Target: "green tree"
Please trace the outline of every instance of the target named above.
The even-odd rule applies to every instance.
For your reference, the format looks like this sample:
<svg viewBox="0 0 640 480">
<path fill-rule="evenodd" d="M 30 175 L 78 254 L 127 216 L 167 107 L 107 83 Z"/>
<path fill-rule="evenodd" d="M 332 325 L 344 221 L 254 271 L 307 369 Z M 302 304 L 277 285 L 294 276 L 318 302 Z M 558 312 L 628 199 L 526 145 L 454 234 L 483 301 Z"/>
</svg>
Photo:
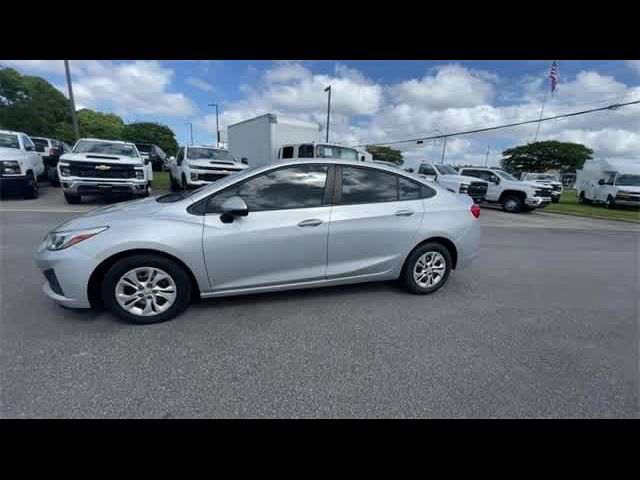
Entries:
<svg viewBox="0 0 640 480">
<path fill-rule="evenodd" d="M 390 162 L 400 165 L 402 165 L 404 161 L 401 151 L 393 149 L 386 146 L 366 145 L 366 151 L 371 154 L 372 154 L 373 160 L 378 160 Z"/>
<path fill-rule="evenodd" d="M 168 155 L 176 155 L 179 147 L 173 131 L 168 126 L 153 122 L 135 122 L 124 126 L 123 135 L 123 139 L 136 143 L 148 143 L 158 145 Z"/>
<path fill-rule="evenodd" d="M 79 128 L 81 137 L 85 137 L 112 140 L 123 140 L 124 122 L 118 115 L 98 112 L 87 109 L 82 109 L 77 112 Z"/>
<path fill-rule="evenodd" d="M 503 151 L 501 162 L 502 167 L 510 173 L 531 172 L 538 173 L 550 170 L 558 170 L 562 172 L 573 172 L 582 167 L 585 161 L 592 158 L 593 150 L 581 144 L 555 141 L 542 141 L 516 147 Z"/>
<path fill-rule="evenodd" d="M 0 72 L 0 126 L 7 129 L 22 131 L 30 135 L 39 136 L 53 137 L 59 125 L 67 123 L 71 125 L 71 110 L 70 103 L 62 93 L 41 77 L 23 75 L 11 68 L 2 68 Z"/>
</svg>

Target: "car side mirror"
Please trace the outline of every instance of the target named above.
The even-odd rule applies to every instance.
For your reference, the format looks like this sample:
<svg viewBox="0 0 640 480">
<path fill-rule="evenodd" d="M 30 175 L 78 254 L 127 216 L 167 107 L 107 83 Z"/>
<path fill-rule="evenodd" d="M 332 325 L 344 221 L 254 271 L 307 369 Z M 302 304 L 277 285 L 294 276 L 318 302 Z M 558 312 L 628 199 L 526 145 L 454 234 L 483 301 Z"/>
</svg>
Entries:
<svg viewBox="0 0 640 480">
<path fill-rule="evenodd" d="M 246 157 L 242 157 L 241 162 L 242 163 L 248 165 L 248 159 Z"/>
<path fill-rule="evenodd" d="M 604 185 L 605 182 L 604 179 L 600 179 L 598 182 L 598 185 Z"/>
<path fill-rule="evenodd" d="M 492 183 L 499 184 L 500 182 L 499 178 L 495 175 L 491 175 L 489 179 Z"/>
<path fill-rule="evenodd" d="M 151 159 L 147 158 L 145 159 L 144 160 L 144 165 L 149 165 L 150 161 L 150 160 Z"/>
<path fill-rule="evenodd" d="M 25 145 L 25 150 L 28 151 L 32 151 L 34 150 L 33 146 L 27 145 Z"/>
<path fill-rule="evenodd" d="M 223 202 L 221 207 L 222 211 L 221 220 L 225 223 L 231 223 L 235 217 L 248 215 L 248 208 L 245 201 L 239 196 L 234 196 L 227 199 Z"/>
</svg>

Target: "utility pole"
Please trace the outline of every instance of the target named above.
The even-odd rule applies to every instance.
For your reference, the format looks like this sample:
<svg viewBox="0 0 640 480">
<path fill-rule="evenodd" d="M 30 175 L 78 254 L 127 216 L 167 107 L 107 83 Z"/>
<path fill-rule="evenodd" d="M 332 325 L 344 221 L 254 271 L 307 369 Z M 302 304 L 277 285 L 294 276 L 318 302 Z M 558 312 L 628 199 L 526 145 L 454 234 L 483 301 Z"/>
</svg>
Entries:
<svg viewBox="0 0 640 480">
<path fill-rule="evenodd" d="M 485 162 L 484 166 L 486 167 L 488 162 L 488 158 L 490 151 L 490 145 L 488 145 L 488 146 L 485 158 Z"/>
<path fill-rule="evenodd" d="M 193 133 L 192 122 L 185 122 L 185 124 L 190 126 L 190 135 L 191 145 L 193 145 Z"/>
<path fill-rule="evenodd" d="M 444 139 L 442 154 L 441 160 L 441 164 L 445 163 L 444 162 L 445 155 L 447 143 L 447 138 L 449 138 L 445 136 Z"/>
<path fill-rule="evenodd" d="M 327 112 L 326 133 L 326 141 L 328 144 L 329 140 L 329 134 L 330 116 L 331 96 L 331 85 L 324 89 L 325 92 L 328 92 L 328 107 Z"/>
<path fill-rule="evenodd" d="M 77 116 L 73 94 L 71 76 L 70 71 L 69 60 L 64 60 L 68 90 L 72 113 L 72 118 L 75 140 L 76 142 L 80 137 L 79 128 L 78 123 Z"/>
<path fill-rule="evenodd" d="M 218 104 L 215 104 L 211 103 L 213 104 L 208 104 L 208 106 L 215 106 L 216 110 L 216 126 L 217 138 L 217 142 L 216 146 L 219 147 L 220 145 L 220 138 L 219 121 L 218 108 Z"/>
</svg>

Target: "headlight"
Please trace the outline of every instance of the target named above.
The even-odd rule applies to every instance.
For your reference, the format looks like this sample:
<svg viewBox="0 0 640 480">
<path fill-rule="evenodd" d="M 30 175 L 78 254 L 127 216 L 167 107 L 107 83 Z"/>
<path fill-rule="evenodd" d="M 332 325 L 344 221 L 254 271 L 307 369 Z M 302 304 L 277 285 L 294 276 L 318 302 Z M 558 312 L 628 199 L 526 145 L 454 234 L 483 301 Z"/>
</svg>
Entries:
<svg viewBox="0 0 640 480">
<path fill-rule="evenodd" d="M 200 166 L 193 164 L 187 164 L 188 167 L 192 169 L 197 169 L 201 168 Z"/>
<path fill-rule="evenodd" d="M 459 193 L 464 194 L 468 192 L 468 189 L 469 185 L 467 184 L 461 184 L 459 188 Z"/>
<path fill-rule="evenodd" d="M 136 169 L 135 171 L 136 175 L 136 179 L 144 179 L 144 170 L 142 169 Z"/>
<path fill-rule="evenodd" d="M 198 173 L 196 172 L 191 171 L 190 174 L 190 176 L 191 180 L 196 181 L 198 180 Z"/>
<path fill-rule="evenodd" d="M 21 173 L 20 166 L 18 161 L 5 161 L 2 163 L 3 169 L 2 173 L 7 174 L 19 174 Z"/>
<path fill-rule="evenodd" d="M 64 177 L 69 176 L 71 175 L 70 170 L 70 165 L 60 164 L 60 175 Z"/>
<path fill-rule="evenodd" d="M 62 250 L 94 236 L 104 231 L 110 227 L 99 227 L 94 229 L 61 231 L 55 232 L 50 232 L 45 238 L 45 248 L 52 251 Z"/>
</svg>

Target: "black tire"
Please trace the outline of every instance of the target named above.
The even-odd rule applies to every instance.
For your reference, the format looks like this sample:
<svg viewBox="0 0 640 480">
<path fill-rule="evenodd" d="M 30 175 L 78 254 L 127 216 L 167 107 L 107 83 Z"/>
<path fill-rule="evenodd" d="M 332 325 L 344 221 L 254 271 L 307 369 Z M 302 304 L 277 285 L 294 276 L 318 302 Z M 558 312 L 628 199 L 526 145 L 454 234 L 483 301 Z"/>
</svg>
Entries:
<svg viewBox="0 0 640 480">
<path fill-rule="evenodd" d="M 179 185 L 172 175 L 170 175 L 170 189 L 172 192 L 176 192 L 180 190 Z"/>
<path fill-rule="evenodd" d="M 558 197 L 554 198 L 552 198 L 552 203 L 558 203 L 560 202 L 560 198 Z"/>
<path fill-rule="evenodd" d="M 611 195 L 610 194 L 607 198 L 607 199 L 604 204 L 605 208 L 606 208 L 611 210 L 616 208 L 615 201 Z"/>
<path fill-rule="evenodd" d="M 506 195 L 502 200 L 503 210 L 509 213 L 518 213 L 522 211 L 524 206 L 523 200 L 519 197 L 515 195 Z"/>
<path fill-rule="evenodd" d="M 128 322 L 136 324 L 149 324 L 167 321 L 177 316 L 185 310 L 190 304 L 193 287 L 189 276 L 181 266 L 174 261 L 159 255 L 147 254 L 137 254 L 118 260 L 107 272 L 101 286 L 101 295 L 103 303 L 113 314 Z M 121 277 L 131 270 L 144 267 L 157 268 L 167 273 L 171 278 L 175 286 L 176 297 L 173 303 L 167 310 L 154 315 L 144 316 L 132 313 L 121 306 L 116 299 L 116 287 Z M 142 302 L 139 308 L 147 304 L 144 297 L 138 303 Z"/>
<path fill-rule="evenodd" d="M 39 194 L 39 187 L 38 182 L 33 172 L 29 171 L 27 174 L 26 182 L 24 186 L 23 197 L 25 199 L 34 199 L 38 198 Z"/>
<path fill-rule="evenodd" d="M 181 177 L 182 181 L 181 188 L 183 190 L 187 190 L 188 188 L 187 180 L 185 174 L 183 173 Z"/>
<path fill-rule="evenodd" d="M 440 288 L 447 282 L 452 266 L 452 259 L 449 250 L 442 244 L 435 242 L 428 242 L 416 248 L 409 256 L 405 262 L 400 278 L 401 283 L 405 289 L 414 294 L 429 294 L 434 292 Z M 421 285 L 414 276 L 418 267 L 417 264 L 425 254 L 428 262 L 430 253 L 438 253 L 444 262 L 444 272 L 436 283 L 431 286 Z"/>
<path fill-rule="evenodd" d="M 59 187 L 60 185 L 57 169 L 54 167 L 49 167 L 47 173 L 47 179 L 49 182 L 53 187 Z"/>
<path fill-rule="evenodd" d="M 70 204 L 79 204 L 81 201 L 81 196 L 79 195 L 70 194 L 65 192 L 64 195 L 66 201 Z"/>
</svg>

